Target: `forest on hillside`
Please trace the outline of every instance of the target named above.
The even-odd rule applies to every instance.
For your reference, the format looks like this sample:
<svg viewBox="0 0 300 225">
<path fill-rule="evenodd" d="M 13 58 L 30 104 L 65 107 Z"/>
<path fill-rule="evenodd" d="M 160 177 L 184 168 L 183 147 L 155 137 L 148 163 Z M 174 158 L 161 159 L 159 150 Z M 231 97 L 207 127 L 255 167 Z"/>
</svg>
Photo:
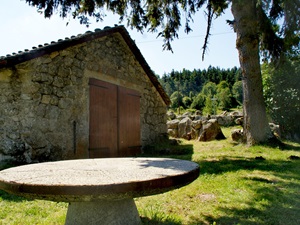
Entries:
<svg viewBox="0 0 300 225">
<path fill-rule="evenodd" d="M 219 111 L 229 110 L 233 108 L 242 108 L 243 98 L 242 77 L 241 70 L 236 67 L 229 69 L 222 69 L 210 66 L 206 70 L 195 69 L 191 71 L 184 69 L 181 71 L 173 71 L 158 78 L 158 79 L 171 100 L 170 109 L 176 112 L 186 110 L 200 110 L 203 115 L 211 115 L 215 114 Z M 298 55 L 294 57 L 286 58 L 279 67 L 266 63 L 261 65 L 265 103 L 267 108 L 267 113 L 269 117 L 269 121 L 280 125 L 281 131 L 287 139 L 300 140 L 300 122 L 299 118 L 300 112 L 300 57 Z"/>
<path fill-rule="evenodd" d="M 211 66 L 206 69 L 195 69 L 192 71 L 184 69 L 181 71 L 173 71 L 158 78 L 165 91 L 169 96 L 172 102 L 170 106 L 171 109 L 176 110 L 179 108 L 184 109 L 199 110 L 204 114 L 215 114 L 217 110 L 227 110 L 231 108 L 235 108 L 242 105 L 242 91 L 241 72 L 239 68 L 235 67 L 228 69 L 221 69 L 218 67 L 211 67 Z"/>
</svg>

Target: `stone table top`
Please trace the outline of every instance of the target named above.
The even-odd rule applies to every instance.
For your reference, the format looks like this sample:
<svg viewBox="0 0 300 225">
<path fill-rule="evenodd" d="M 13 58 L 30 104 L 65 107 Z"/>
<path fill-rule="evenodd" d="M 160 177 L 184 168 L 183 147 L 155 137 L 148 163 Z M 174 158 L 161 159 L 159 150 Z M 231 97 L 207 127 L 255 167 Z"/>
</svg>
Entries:
<svg viewBox="0 0 300 225">
<path fill-rule="evenodd" d="M 64 201 L 68 202 L 83 201 L 89 201 L 105 199 L 118 199 L 140 197 L 160 193 L 184 186 L 190 183 L 199 176 L 199 168 L 198 164 L 190 161 L 166 158 L 102 158 L 100 159 L 93 159 L 71 160 L 41 163 L 26 165 L 7 169 L 0 172 L 0 188 L 8 192 L 30 198 L 45 199 L 55 201 Z"/>
</svg>

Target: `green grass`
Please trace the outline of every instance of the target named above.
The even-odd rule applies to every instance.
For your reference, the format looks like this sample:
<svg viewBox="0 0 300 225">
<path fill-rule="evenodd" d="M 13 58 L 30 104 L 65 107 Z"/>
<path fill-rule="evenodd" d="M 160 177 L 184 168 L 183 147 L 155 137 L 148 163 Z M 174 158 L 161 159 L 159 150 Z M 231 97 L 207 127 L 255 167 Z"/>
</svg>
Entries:
<svg viewBox="0 0 300 225">
<path fill-rule="evenodd" d="M 49 201 L 35 200 L 31 201 L 23 198 L 8 194 L 0 190 L 0 225 L 31 225 L 36 224 L 40 225 L 55 224 L 64 224 L 66 215 L 67 205 L 66 203 L 58 203 Z"/>
<path fill-rule="evenodd" d="M 300 160 L 289 160 L 290 155 L 300 156 L 300 145 L 296 143 L 290 143 L 283 149 L 265 146 L 248 147 L 232 142 L 229 137 L 231 128 L 223 128 L 223 133 L 229 138 L 225 140 L 208 142 L 184 141 L 178 146 L 164 146 L 167 150 L 162 152 L 169 154 L 165 157 L 171 157 L 192 160 L 200 164 L 200 177 L 189 185 L 182 188 L 158 195 L 145 197 L 136 199 L 136 203 L 144 224 L 178 225 L 183 224 L 190 225 L 203 224 L 226 225 L 230 224 L 253 225 L 300 225 Z M 67 204 L 39 200 L 29 201 L 0 191 L 0 224 L 64 224 L 67 207 Z"/>
</svg>

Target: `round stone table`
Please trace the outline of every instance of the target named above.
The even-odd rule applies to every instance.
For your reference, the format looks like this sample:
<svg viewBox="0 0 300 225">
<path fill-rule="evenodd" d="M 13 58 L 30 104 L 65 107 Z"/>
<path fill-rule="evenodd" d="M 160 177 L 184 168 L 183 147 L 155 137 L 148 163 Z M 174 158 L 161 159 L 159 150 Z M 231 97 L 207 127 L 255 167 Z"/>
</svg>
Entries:
<svg viewBox="0 0 300 225">
<path fill-rule="evenodd" d="M 199 176 L 199 166 L 194 162 L 183 160 L 164 158 L 103 158 L 97 159 L 69 160 L 26 165 L 12 168 L 0 171 L 0 189 L 10 193 L 33 199 L 42 199 L 54 201 L 61 201 L 69 203 L 65 224 L 78 225 L 94 224 L 109 225 L 129 225 L 142 224 L 135 204 L 133 198 L 138 197 L 162 193 L 189 184 Z"/>
</svg>

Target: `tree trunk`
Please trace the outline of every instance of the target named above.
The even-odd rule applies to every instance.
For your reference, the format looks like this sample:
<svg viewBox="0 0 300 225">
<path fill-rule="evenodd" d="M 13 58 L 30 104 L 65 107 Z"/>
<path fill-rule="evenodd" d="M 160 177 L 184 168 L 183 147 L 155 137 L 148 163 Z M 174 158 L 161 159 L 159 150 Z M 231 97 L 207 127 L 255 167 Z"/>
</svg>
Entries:
<svg viewBox="0 0 300 225">
<path fill-rule="evenodd" d="M 244 137 L 247 144 L 252 145 L 268 141 L 271 136 L 271 131 L 268 122 L 264 100 L 260 63 L 259 48 L 259 33 L 258 26 L 259 22 L 257 18 L 257 0 L 248 0 L 244 1 L 240 0 L 233 0 L 231 9 L 234 17 L 234 28 L 237 35 L 236 46 L 238 50 L 240 64 L 242 72 L 243 92 L 244 98 L 243 102 L 244 124 Z"/>
</svg>

